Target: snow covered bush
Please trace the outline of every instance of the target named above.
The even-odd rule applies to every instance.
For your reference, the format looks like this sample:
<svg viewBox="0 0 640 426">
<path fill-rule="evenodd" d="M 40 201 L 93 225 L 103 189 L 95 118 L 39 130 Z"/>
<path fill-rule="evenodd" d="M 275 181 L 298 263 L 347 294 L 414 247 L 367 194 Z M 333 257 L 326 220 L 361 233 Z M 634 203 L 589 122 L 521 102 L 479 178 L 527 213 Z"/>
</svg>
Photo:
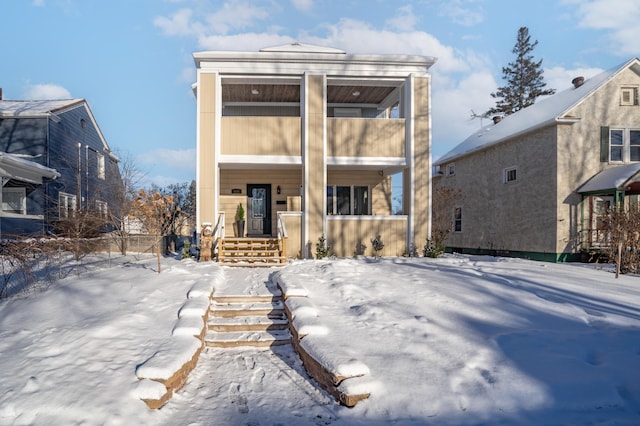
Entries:
<svg viewBox="0 0 640 426">
<path fill-rule="evenodd" d="M 330 254 L 331 246 L 326 242 L 326 238 L 323 232 L 319 238 L 316 247 L 315 253 L 316 259 L 321 259 L 329 256 Z"/>
</svg>

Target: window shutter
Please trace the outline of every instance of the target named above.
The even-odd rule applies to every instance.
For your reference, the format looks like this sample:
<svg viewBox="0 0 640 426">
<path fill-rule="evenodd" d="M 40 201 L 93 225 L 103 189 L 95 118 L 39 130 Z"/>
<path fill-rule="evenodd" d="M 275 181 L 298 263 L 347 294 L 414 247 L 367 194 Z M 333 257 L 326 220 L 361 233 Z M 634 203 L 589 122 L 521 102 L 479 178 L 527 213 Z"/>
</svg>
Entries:
<svg viewBox="0 0 640 426">
<path fill-rule="evenodd" d="M 600 162 L 609 162 L 609 126 L 601 126 L 600 145 Z"/>
</svg>

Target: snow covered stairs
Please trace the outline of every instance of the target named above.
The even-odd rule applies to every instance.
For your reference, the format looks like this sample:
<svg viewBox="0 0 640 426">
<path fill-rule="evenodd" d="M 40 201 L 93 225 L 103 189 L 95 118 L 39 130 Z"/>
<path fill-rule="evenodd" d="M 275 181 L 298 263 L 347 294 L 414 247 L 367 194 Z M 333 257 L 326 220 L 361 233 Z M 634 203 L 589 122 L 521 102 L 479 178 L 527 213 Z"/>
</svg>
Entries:
<svg viewBox="0 0 640 426">
<path fill-rule="evenodd" d="M 288 329 L 288 322 L 284 309 L 281 293 L 277 290 L 276 294 L 268 295 L 214 295 L 211 300 L 210 316 L 207 322 L 207 331 L 204 337 L 205 344 L 210 347 L 268 347 L 287 344 L 291 344 L 291 335 Z"/>
</svg>

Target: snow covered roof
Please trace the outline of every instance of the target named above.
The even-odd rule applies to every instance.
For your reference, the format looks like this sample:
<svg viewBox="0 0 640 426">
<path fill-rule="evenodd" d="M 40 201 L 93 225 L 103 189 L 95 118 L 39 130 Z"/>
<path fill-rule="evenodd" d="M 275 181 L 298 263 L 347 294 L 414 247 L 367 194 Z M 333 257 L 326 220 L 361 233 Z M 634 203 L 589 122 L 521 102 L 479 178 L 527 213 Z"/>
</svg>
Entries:
<svg viewBox="0 0 640 426">
<path fill-rule="evenodd" d="M 583 84 L 577 88 L 572 87 L 556 94 L 540 100 L 533 105 L 505 117 L 497 124 L 491 124 L 480 129 L 454 148 L 435 161 L 433 165 L 441 165 L 457 158 L 546 126 L 561 122 L 571 122 L 579 119 L 565 115 L 623 70 L 634 65 L 636 69 L 640 69 L 640 62 L 639 58 L 633 58 L 623 64 L 585 80 Z"/>
<path fill-rule="evenodd" d="M 260 52 L 285 52 L 308 53 L 318 53 L 341 54 L 346 54 L 346 52 L 339 49 L 322 46 L 295 42 L 288 44 L 279 46 L 268 47 L 260 49 Z"/>
<path fill-rule="evenodd" d="M 13 118 L 18 117 L 23 118 L 32 117 L 52 117 L 52 119 L 57 120 L 56 113 L 60 113 L 70 109 L 82 106 L 86 108 L 88 115 L 96 130 L 106 151 L 110 152 L 111 150 L 88 104 L 85 99 L 79 98 L 78 99 L 56 100 L 0 100 L 0 118 Z M 120 161 L 115 155 L 109 154 L 116 161 Z"/>
<path fill-rule="evenodd" d="M 621 165 L 603 170 L 595 175 L 578 189 L 577 193 L 585 193 L 598 192 L 610 190 L 623 189 L 633 181 L 640 173 L 640 163 L 633 163 L 631 164 Z"/>
<path fill-rule="evenodd" d="M 38 184 L 42 183 L 42 178 L 46 178 L 55 179 L 61 175 L 54 169 L 50 168 L 16 155 L 4 152 L 0 152 L 0 176 Z"/>
<path fill-rule="evenodd" d="M 70 99 L 68 100 L 0 100 L 0 117 L 4 117 L 27 116 L 31 117 L 38 116 L 45 116 L 78 104 L 85 102 L 84 99 Z"/>
</svg>

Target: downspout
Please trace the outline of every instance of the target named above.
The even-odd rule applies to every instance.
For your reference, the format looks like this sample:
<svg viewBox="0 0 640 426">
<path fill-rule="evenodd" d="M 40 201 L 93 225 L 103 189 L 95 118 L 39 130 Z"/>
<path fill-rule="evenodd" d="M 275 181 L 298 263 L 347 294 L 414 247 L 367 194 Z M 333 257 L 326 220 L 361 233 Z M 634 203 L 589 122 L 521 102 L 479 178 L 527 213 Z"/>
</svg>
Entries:
<svg viewBox="0 0 640 426">
<path fill-rule="evenodd" d="M 86 198 L 85 203 L 85 210 L 88 210 L 89 206 L 88 207 L 89 201 L 89 146 L 85 144 L 85 175 L 86 183 L 85 194 Z"/>
<path fill-rule="evenodd" d="M 77 192 L 76 190 L 77 196 L 76 205 L 79 206 L 81 205 L 82 195 L 82 179 L 81 158 L 82 160 L 81 154 L 82 146 L 81 142 L 77 142 L 78 152 L 78 158 L 76 182 L 77 186 Z"/>
</svg>

